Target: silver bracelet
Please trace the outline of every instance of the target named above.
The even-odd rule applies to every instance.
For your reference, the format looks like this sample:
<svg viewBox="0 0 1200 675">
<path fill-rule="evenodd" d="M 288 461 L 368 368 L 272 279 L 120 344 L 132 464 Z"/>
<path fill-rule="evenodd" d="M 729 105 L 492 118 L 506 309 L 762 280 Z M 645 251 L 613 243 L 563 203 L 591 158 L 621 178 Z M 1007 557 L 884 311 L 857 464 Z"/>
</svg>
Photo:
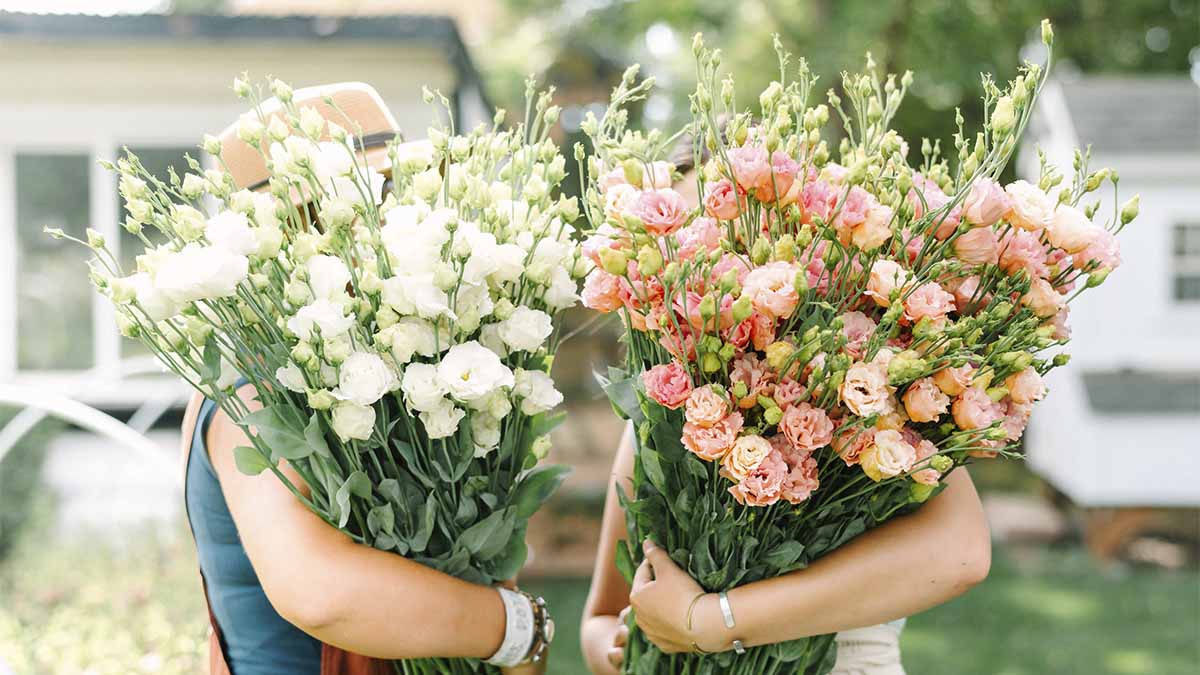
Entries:
<svg viewBox="0 0 1200 675">
<path fill-rule="evenodd" d="M 496 653 L 486 660 L 486 663 L 500 667 L 512 667 L 520 664 L 530 652 L 534 639 L 534 614 L 532 605 L 528 597 L 523 594 L 502 587 L 498 589 L 505 608 L 505 631 L 503 640 Z"/>
<path fill-rule="evenodd" d="M 735 626 L 735 621 L 728 597 L 727 592 L 723 591 L 719 593 L 719 602 L 725 626 L 729 629 L 733 629 Z"/>
</svg>

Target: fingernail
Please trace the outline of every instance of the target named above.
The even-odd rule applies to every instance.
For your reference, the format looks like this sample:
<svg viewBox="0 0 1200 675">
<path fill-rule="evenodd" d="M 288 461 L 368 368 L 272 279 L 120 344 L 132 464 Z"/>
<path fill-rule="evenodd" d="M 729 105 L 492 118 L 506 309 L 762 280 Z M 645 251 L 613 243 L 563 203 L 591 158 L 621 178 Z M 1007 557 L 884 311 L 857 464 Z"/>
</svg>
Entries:
<svg viewBox="0 0 1200 675">
<path fill-rule="evenodd" d="M 654 549 L 655 545 L 653 541 L 649 539 L 643 540 L 643 548 L 644 552 L 648 552 Z"/>
</svg>

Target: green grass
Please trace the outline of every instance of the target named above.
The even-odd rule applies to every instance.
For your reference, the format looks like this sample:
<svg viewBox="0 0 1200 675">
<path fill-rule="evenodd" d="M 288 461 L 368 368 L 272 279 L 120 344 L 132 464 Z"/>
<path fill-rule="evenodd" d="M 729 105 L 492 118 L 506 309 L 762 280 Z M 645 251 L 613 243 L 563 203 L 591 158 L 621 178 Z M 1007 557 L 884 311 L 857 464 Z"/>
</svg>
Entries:
<svg viewBox="0 0 1200 675">
<path fill-rule="evenodd" d="M 958 675 L 1182 675 L 1200 672 L 1200 579 L 1195 570 L 1174 573 L 1147 569 L 1103 570 L 1076 550 L 1039 551 L 1010 556 L 998 550 L 990 579 L 962 598 L 911 619 L 903 635 L 904 662 L 912 675 L 951 673 Z M 205 617 L 191 542 L 184 531 L 168 539 L 130 532 L 122 549 L 84 544 L 53 544 L 40 526 L 28 529 L 9 559 L 0 563 L 0 657 L 19 675 L 160 673 L 164 675 L 192 675 L 200 671 L 205 657 Z M 527 579 L 524 587 L 547 598 L 557 618 L 557 636 L 550 664 L 552 675 L 584 675 L 578 644 L 578 621 L 587 590 L 586 579 Z"/>
</svg>

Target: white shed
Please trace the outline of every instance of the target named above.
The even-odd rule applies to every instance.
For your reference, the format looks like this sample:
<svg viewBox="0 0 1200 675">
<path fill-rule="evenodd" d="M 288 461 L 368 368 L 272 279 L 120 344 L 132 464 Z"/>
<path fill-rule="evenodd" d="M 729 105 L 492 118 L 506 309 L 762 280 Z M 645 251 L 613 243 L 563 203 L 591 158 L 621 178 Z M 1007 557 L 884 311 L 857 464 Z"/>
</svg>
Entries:
<svg viewBox="0 0 1200 675">
<path fill-rule="evenodd" d="M 1025 440 L 1031 467 L 1079 504 L 1090 506 L 1200 506 L 1200 87 L 1187 76 L 1078 76 L 1052 79 L 1039 103 L 1032 138 L 1065 173 L 1071 169 L 1072 148 L 1092 145 L 1092 169 L 1108 165 L 1119 172 L 1122 199 L 1141 193 L 1141 216 L 1121 234 L 1123 265 L 1100 287 L 1089 291 L 1072 304 L 1072 362 L 1049 377 L 1050 396 L 1038 406 Z M 1018 167 L 1022 176 L 1036 181 L 1037 155 L 1027 146 Z M 1106 194 L 1106 208 L 1111 208 L 1111 194 Z"/>
<path fill-rule="evenodd" d="M 454 101 L 458 121 L 471 125 L 491 118 L 478 77 L 453 20 L 443 16 L 307 17 L 303 16 L 33 15 L 0 12 L 0 199 L 0 384 L 62 394 L 103 409 L 134 409 L 151 399 L 170 405 L 186 392 L 174 378 L 124 375 L 120 364 L 142 354 L 137 344 L 119 339 L 104 301 L 91 291 L 81 264 L 87 253 L 43 235 L 43 226 L 59 227 L 78 236 L 90 225 L 119 245 L 133 240 L 118 227 L 122 209 L 113 176 L 96 164 L 98 159 L 113 159 L 123 146 L 135 150 L 153 171 L 186 170 L 182 154 L 200 155 L 195 148 L 203 132 L 218 132 L 243 112 L 243 104 L 231 93 L 232 78 L 246 69 L 253 78 L 280 77 L 297 87 L 345 80 L 367 81 L 379 90 L 407 135 L 423 136 L 433 113 L 421 100 L 422 84 L 441 90 Z M 133 247 L 126 246 L 120 257 L 131 261 Z"/>
</svg>

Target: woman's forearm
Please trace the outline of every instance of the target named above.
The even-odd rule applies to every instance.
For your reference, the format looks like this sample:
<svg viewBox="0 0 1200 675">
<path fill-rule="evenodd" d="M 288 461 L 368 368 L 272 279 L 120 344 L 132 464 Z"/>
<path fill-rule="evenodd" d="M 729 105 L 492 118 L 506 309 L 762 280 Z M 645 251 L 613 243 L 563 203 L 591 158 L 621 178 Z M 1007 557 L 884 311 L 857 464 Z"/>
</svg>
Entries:
<svg viewBox="0 0 1200 675">
<path fill-rule="evenodd" d="M 717 635 L 729 645 L 735 637 L 749 646 L 779 642 L 877 624 L 914 614 L 956 597 L 986 576 L 990 560 L 990 544 L 986 523 L 973 486 L 964 469 L 949 477 L 947 489 L 918 512 L 883 524 L 803 569 L 786 575 L 741 586 L 727 593 L 737 626 L 732 630 L 725 629 L 716 595 L 704 598 L 696 614 L 710 635 Z"/>
</svg>

